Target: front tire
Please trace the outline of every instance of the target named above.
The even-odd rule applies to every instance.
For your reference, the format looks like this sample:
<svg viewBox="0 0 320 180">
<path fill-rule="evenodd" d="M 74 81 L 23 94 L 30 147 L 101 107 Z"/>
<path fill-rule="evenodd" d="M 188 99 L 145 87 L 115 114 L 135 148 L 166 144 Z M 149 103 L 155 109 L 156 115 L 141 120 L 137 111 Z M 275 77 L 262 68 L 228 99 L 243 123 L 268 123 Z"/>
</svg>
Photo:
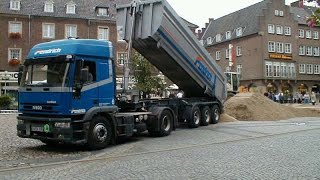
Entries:
<svg viewBox="0 0 320 180">
<path fill-rule="evenodd" d="M 102 149 L 106 147 L 110 144 L 112 135 L 112 131 L 110 123 L 105 117 L 99 116 L 95 116 L 90 124 L 89 132 L 88 137 L 88 145 L 89 149 L 93 150 Z"/>
</svg>

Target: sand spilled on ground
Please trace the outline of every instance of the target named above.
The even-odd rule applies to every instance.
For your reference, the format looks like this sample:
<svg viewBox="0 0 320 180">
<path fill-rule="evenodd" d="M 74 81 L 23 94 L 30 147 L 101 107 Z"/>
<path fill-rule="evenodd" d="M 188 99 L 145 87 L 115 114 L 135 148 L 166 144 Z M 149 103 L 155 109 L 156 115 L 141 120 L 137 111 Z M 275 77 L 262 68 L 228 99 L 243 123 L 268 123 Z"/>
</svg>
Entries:
<svg viewBox="0 0 320 180">
<path fill-rule="evenodd" d="M 257 93 L 240 93 L 235 96 L 227 100 L 224 106 L 224 112 L 226 115 L 221 115 L 221 122 L 227 122 L 239 120 L 242 121 L 250 121 L 254 120 L 257 121 L 262 120 L 264 121 L 283 120 L 296 117 L 320 117 L 320 110 L 315 109 L 297 108 L 286 106 L 284 104 L 280 104 L 273 101 L 261 94 Z M 232 120 L 232 117 L 236 119 Z"/>
</svg>

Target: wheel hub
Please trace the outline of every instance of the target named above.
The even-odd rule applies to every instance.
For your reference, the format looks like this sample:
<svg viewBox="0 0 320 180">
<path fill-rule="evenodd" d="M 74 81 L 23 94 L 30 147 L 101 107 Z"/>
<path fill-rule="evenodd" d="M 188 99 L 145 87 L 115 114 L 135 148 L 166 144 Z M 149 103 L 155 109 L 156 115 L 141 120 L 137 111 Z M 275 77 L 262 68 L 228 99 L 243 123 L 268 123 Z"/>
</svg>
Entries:
<svg viewBox="0 0 320 180">
<path fill-rule="evenodd" d="M 104 124 L 98 124 L 94 127 L 93 132 L 94 130 L 93 134 L 94 134 L 97 141 L 101 142 L 105 141 L 107 137 L 107 132 L 108 134 L 106 127 L 105 128 Z"/>
</svg>

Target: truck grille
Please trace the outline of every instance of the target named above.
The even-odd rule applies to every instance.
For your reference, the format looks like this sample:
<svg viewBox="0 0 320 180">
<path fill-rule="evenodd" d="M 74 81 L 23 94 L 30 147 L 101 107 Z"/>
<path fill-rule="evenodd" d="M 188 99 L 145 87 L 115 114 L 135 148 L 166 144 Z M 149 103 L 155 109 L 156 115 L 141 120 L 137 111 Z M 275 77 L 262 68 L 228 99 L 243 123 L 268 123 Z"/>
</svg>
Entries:
<svg viewBox="0 0 320 180">
<path fill-rule="evenodd" d="M 25 112 L 41 112 L 54 113 L 58 112 L 57 110 L 57 106 L 59 105 L 53 104 L 55 105 L 49 104 L 38 104 L 28 103 L 24 103 L 20 105 L 24 108 L 20 109 Z"/>
</svg>

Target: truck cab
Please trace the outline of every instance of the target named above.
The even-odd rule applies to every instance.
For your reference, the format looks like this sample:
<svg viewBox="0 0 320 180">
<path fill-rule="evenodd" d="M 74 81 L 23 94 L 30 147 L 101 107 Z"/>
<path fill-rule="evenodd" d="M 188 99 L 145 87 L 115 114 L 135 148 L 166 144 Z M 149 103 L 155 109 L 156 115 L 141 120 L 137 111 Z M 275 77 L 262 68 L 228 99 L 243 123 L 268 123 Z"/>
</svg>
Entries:
<svg viewBox="0 0 320 180">
<path fill-rule="evenodd" d="M 25 62 L 20 84 L 19 95 L 19 112 L 21 113 L 18 117 L 18 136 L 37 138 L 46 142 L 60 139 L 66 141 L 81 143 L 85 143 L 86 136 L 85 129 L 90 127 L 84 122 L 91 117 L 84 117 L 90 115 L 103 109 L 109 112 L 116 112 L 118 108 L 115 105 L 115 91 L 113 51 L 112 43 L 108 41 L 90 40 L 67 39 L 49 42 L 36 45 L 31 49 Z"/>
</svg>

